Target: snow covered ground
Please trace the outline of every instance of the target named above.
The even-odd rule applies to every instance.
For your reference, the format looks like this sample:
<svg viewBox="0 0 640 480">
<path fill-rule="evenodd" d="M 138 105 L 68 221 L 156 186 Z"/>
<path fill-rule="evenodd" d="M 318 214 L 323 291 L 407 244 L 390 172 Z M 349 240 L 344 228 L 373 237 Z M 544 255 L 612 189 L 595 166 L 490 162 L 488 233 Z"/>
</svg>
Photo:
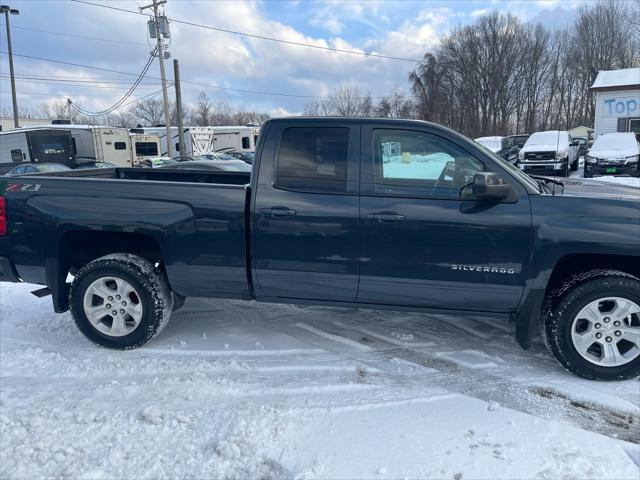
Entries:
<svg viewBox="0 0 640 480">
<path fill-rule="evenodd" d="M 617 383 L 589 382 L 561 370 L 539 341 L 527 352 L 515 344 L 512 325 L 495 319 L 192 299 L 175 315 L 166 330 L 146 347 L 123 353 L 96 348 L 78 333 L 69 314 L 54 315 L 49 298 L 39 299 L 28 293 L 36 287 L 25 284 L 0 284 L 0 479 L 66 478 L 91 479 L 225 478 L 229 479 L 364 478 L 447 478 L 638 479 L 640 475 L 640 379 Z M 595 180 L 640 186 L 640 179 L 600 176 Z"/>
<path fill-rule="evenodd" d="M 459 478 L 582 478 L 638 479 L 640 460 L 640 380 L 606 384 L 582 380 L 562 370 L 538 342 L 528 352 L 515 344 L 512 325 L 495 319 L 440 316 L 421 314 L 190 299 L 159 337 L 138 351 L 116 352 L 94 347 L 78 333 L 69 314 L 54 315 L 49 298 L 38 299 L 29 293 L 33 286 L 22 284 L 0 284 L 0 479 L 64 478 L 95 479 L 308 478 Z"/>
</svg>

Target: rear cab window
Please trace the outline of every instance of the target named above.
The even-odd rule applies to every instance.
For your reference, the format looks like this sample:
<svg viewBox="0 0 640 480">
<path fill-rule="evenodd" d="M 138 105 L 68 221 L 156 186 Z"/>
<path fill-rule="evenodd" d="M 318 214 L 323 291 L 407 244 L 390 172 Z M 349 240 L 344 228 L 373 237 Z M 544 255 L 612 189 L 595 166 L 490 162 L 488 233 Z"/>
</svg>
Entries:
<svg viewBox="0 0 640 480">
<path fill-rule="evenodd" d="M 292 127 L 284 130 L 281 137 L 276 164 L 275 187 L 295 190 L 331 192 L 345 192 L 347 188 L 347 169 L 349 150 L 349 128 L 343 127 Z"/>
</svg>

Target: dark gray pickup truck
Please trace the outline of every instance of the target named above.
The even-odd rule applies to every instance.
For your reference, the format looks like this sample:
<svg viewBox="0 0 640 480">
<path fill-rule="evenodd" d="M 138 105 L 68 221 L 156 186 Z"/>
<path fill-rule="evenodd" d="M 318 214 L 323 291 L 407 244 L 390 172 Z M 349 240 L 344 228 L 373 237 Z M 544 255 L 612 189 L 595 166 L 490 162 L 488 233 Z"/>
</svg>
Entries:
<svg viewBox="0 0 640 480">
<path fill-rule="evenodd" d="M 515 321 L 517 341 L 526 349 L 540 329 L 552 355 L 571 372 L 590 379 L 627 379 L 640 374 L 640 202 L 638 189 L 574 180 L 561 182 L 528 176 L 489 151 L 447 128 L 419 121 L 328 118 L 292 118 L 267 121 L 262 128 L 251 174 L 128 168 L 0 178 L 0 280 L 46 285 L 37 295 L 51 294 L 56 312 L 70 310 L 77 325 L 90 340 L 105 347 L 121 349 L 139 347 L 158 334 L 185 297 L 215 297 L 276 302 L 352 306 L 502 316 Z"/>
</svg>

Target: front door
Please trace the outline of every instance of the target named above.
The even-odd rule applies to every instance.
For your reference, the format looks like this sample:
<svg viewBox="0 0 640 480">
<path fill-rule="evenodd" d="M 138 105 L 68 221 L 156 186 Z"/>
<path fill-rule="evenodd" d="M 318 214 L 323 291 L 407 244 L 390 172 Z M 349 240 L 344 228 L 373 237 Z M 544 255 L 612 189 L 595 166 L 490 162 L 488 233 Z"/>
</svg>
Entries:
<svg viewBox="0 0 640 480">
<path fill-rule="evenodd" d="M 472 198 L 470 185 L 476 172 L 492 170 L 486 158 L 476 158 L 462 142 L 424 130 L 363 128 L 363 144 L 361 200 L 360 210 L 361 232 L 360 283 L 357 301 L 370 303 L 503 312 L 512 310 L 519 302 L 525 283 L 528 254 L 530 250 L 531 216 L 527 191 L 520 185 L 516 185 L 520 197 L 513 203 L 493 203 L 476 201 Z"/>
<path fill-rule="evenodd" d="M 358 231 L 358 177 L 359 125 L 332 123 L 330 127 L 326 124 L 309 122 L 303 126 L 289 128 L 276 122 L 270 128 L 262 154 L 262 158 L 276 158 L 275 162 L 260 162 L 253 218 L 253 267 L 256 298 L 280 298 L 355 301 L 357 292 L 359 240 Z"/>
</svg>

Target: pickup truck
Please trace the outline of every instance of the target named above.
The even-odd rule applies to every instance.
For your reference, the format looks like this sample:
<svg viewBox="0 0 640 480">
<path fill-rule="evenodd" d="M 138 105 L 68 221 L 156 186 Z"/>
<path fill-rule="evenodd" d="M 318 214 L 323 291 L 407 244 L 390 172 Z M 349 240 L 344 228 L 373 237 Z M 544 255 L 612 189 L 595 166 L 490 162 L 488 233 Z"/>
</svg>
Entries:
<svg viewBox="0 0 640 480">
<path fill-rule="evenodd" d="M 567 131 L 546 131 L 535 133 L 528 138 L 518 153 L 518 163 L 521 169 L 528 173 L 543 174 L 547 174 L 564 177 L 569 177 L 570 171 L 576 171 L 579 166 L 579 142 L 571 138 Z"/>
<path fill-rule="evenodd" d="M 425 311 L 450 314 L 489 315 L 514 321 L 516 341 L 526 349 L 540 331 L 552 355 L 568 370 L 587 379 L 623 380 L 640 375 L 640 201 L 638 189 L 583 180 L 532 178 L 480 145 L 445 127 L 421 121 L 349 118 L 286 118 L 267 121 L 262 128 L 251 173 L 122 168 L 0 178 L 0 280 L 44 285 L 35 295 L 52 295 L 55 312 L 70 310 L 76 325 L 89 340 L 106 348 L 125 349 L 139 347 L 161 332 L 172 312 L 188 297 L 215 297 L 274 302 Z"/>
</svg>

